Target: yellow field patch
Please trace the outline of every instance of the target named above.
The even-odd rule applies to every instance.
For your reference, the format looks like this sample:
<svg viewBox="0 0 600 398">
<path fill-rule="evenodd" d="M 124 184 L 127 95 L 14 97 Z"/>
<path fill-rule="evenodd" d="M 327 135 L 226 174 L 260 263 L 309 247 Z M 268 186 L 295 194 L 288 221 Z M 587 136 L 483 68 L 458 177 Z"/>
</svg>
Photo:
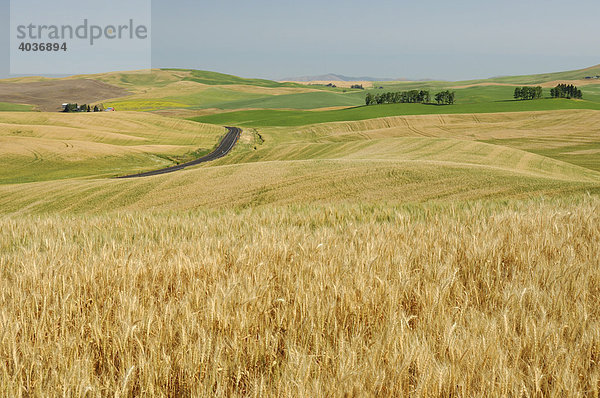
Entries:
<svg viewBox="0 0 600 398">
<path fill-rule="evenodd" d="M 292 94 L 314 92 L 322 92 L 322 90 L 316 89 L 307 88 L 287 87 L 265 87 L 249 85 L 222 85 L 217 87 L 225 88 L 240 92 L 256 94 L 273 95 L 279 95 Z"/>
<path fill-rule="evenodd" d="M 586 150 L 574 151 L 568 152 L 564 152 L 565 154 L 574 155 L 585 155 L 596 154 L 600 154 L 600 149 L 590 149 Z"/>
<path fill-rule="evenodd" d="M 111 141 L 130 140 L 136 142 L 143 140 L 163 140 L 167 142 L 200 142 L 210 136 L 211 142 L 215 135 L 225 130 L 221 127 L 179 119 L 167 118 L 155 115 L 135 112 L 109 112 L 64 114 L 66 113 L 38 113 L 2 112 L 0 116 L 0 134 L 11 135 L 30 135 L 50 138 L 65 139 L 70 137 L 95 141 Z"/>
<path fill-rule="evenodd" d="M 130 180 L 64 180 L 12 185 L 0 185 L 0 207 L 6 212 L 36 212 L 48 210 L 66 212 L 155 209 L 159 210 L 189 210 L 201 207 L 242 207 L 266 204 L 351 203 L 400 203 L 439 200 L 469 200 L 494 197 L 513 198 L 526 198 L 535 195 L 562 195 L 600 188 L 600 182 L 589 179 L 558 179 L 551 167 L 546 176 L 541 172 L 533 172 L 522 165 L 513 170 L 503 167 L 422 159 L 390 160 L 341 159 L 337 160 L 301 160 L 260 162 L 226 166 L 203 166 L 170 174 Z M 126 174 L 130 171 L 115 167 L 111 170 Z"/>
<path fill-rule="evenodd" d="M 180 154 L 190 150 L 190 146 L 164 145 L 131 145 L 123 146 L 98 142 L 74 140 L 75 139 L 63 140 L 26 137 L 6 137 L 0 136 L 0 156 L 13 159 L 21 157 L 21 161 L 27 161 L 22 158 L 28 158 L 32 161 L 42 161 L 46 160 L 70 162 L 84 162 L 99 157 L 118 157 L 130 154 L 148 153 L 149 154 Z"/>
<path fill-rule="evenodd" d="M 295 132 L 298 138 L 303 136 L 325 138 L 345 136 L 353 136 L 367 138 L 402 137 L 417 136 L 483 140 L 517 138 L 535 138 L 544 137 L 558 141 L 565 139 L 580 139 L 586 141 L 600 141 L 600 131 L 597 127 L 600 123 L 600 111 L 588 110 L 565 110 L 563 111 L 553 111 L 477 114 L 403 116 L 372 119 L 361 121 L 327 123 L 297 128 Z M 265 129 L 265 131 L 277 131 L 277 129 Z"/>
</svg>

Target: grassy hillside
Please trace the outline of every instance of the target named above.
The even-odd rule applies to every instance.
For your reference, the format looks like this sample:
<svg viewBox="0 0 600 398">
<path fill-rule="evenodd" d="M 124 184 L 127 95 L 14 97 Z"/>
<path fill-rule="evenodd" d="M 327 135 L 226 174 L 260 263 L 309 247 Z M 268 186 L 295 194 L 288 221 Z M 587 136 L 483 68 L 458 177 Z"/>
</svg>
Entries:
<svg viewBox="0 0 600 398">
<path fill-rule="evenodd" d="M 29 105 L 25 105 L 17 104 L 0 102 L 0 112 L 24 112 L 31 111 L 33 107 Z"/>
<path fill-rule="evenodd" d="M 542 176 L 573 181 L 600 181 L 600 173 L 576 166 L 519 150 L 471 141 L 438 138 L 409 137 L 405 138 L 388 138 L 339 143 L 310 143 L 288 144 L 284 148 L 270 147 L 239 156 L 235 156 L 223 161 L 235 163 L 254 161 L 325 159 L 398 160 L 413 162 L 445 162 L 448 166 L 461 165 L 477 165 L 490 168 L 498 168 L 527 175 Z"/>
<path fill-rule="evenodd" d="M 95 77 L 105 82 L 128 89 L 136 94 L 112 101 L 106 104 L 121 110 L 152 111 L 168 109 L 207 109 L 274 108 L 311 109 L 340 106 L 355 106 L 364 103 L 364 93 L 360 90 L 349 90 L 335 89 L 319 86 L 308 86 L 257 79 L 248 79 L 212 72 L 190 70 L 168 69 L 155 71 L 151 74 L 138 72 L 130 74 L 126 73 L 101 75 Z"/>
<path fill-rule="evenodd" d="M 161 70 L 158 75 L 166 74 L 171 80 L 175 75 L 180 80 L 176 82 L 163 78 L 168 84 L 148 83 L 147 89 L 133 96 L 110 103 L 125 110 L 202 109 L 239 110 L 241 114 L 220 114 L 204 121 L 211 123 L 243 124 L 250 126 L 297 125 L 346 120 L 354 120 L 408 114 L 473 113 L 506 112 L 563 109 L 600 109 L 600 80 L 584 80 L 573 82 L 583 87 L 585 101 L 512 101 L 515 85 L 530 84 L 542 84 L 545 88 L 545 97 L 549 96 L 549 88 L 559 81 L 595 76 L 596 69 L 535 76 L 524 76 L 461 82 L 384 82 L 375 84 L 373 89 L 360 90 L 335 89 L 324 87 L 272 82 L 258 79 L 246 79 L 210 72 L 186 70 Z M 364 98 L 367 93 L 379 93 L 385 91 L 403 91 L 413 89 L 427 89 L 433 93 L 448 89 L 455 91 L 457 96 L 457 105 L 441 110 L 437 106 L 425 105 L 403 104 L 393 107 L 380 107 L 376 110 L 354 110 L 350 112 L 332 111 L 311 115 L 304 112 L 288 111 L 281 114 L 280 110 L 307 110 L 334 107 L 356 107 L 364 104 Z M 123 84 L 115 79 L 109 80 L 114 84 Z M 146 84 L 137 79 L 137 86 Z M 197 85 L 185 84 L 193 82 Z"/>
<path fill-rule="evenodd" d="M 597 128 L 600 121 L 600 112 L 585 110 L 561 111 L 501 113 L 486 114 L 440 115 L 406 116 L 381 118 L 350 122 L 336 122 L 291 128 L 287 127 L 261 128 L 260 132 L 268 147 L 275 147 L 293 142 L 307 144 L 333 142 L 344 142 L 401 137 L 420 137 L 471 140 L 519 149 L 584 167 L 593 170 L 600 171 L 600 151 L 598 147 L 600 140 L 600 133 Z"/>
<path fill-rule="evenodd" d="M 508 112 L 525 112 L 570 109 L 587 109 L 600 110 L 600 103 L 583 100 L 579 101 L 562 99 L 544 99 L 532 101 L 512 101 L 457 104 L 450 106 L 443 106 L 419 104 L 390 104 L 371 106 L 364 106 L 347 109 L 312 112 L 308 111 L 282 110 L 254 110 L 229 112 L 192 118 L 196 121 L 213 124 L 231 124 L 252 127 L 285 126 L 299 126 L 311 124 L 372 119 L 390 116 L 411 115 L 449 114 Z"/>
<path fill-rule="evenodd" d="M 151 115 L 116 113 L 124 127 L 116 127 L 110 115 L 72 115 L 71 125 L 49 128 L 50 123 L 64 122 L 61 115 L 43 114 L 19 127 L 23 137 L 14 140 L 15 125 L 23 122 L 21 114 L 11 114 L 15 120 L 4 129 L 14 134 L 4 139 L 13 144 L 2 147 L 8 152 L 1 177 L 5 185 L 0 187 L 0 203 L 6 211 L 83 211 L 136 208 L 192 209 L 199 206 L 242 207 L 271 203 L 279 203 L 359 201 L 369 203 L 386 202 L 395 203 L 436 200 L 468 200 L 497 197 L 516 198 L 542 194 L 557 196 L 577 192 L 595 192 L 599 189 L 600 173 L 584 166 L 598 159 L 596 121 L 600 113 L 589 111 L 568 112 L 533 114 L 524 119 L 522 114 L 472 116 L 454 115 L 386 119 L 308 126 L 296 129 L 276 128 L 254 131 L 248 128 L 232 154 L 214 163 L 171 175 L 128 181 L 100 180 L 76 180 L 39 182 L 32 184 L 12 184 L 17 182 L 40 181 L 78 176 L 105 177 L 162 167 L 172 157 L 198 147 L 210 148 L 223 132 L 220 128 Z M 102 134 L 78 127 L 77 123 L 88 124 L 93 122 L 98 126 L 109 124 L 111 129 Z M 541 156 L 544 151 L 556 151 L 561 147 L 568 148 L 556 158 Z M 567 154 L 578 148 L 577 162 L 570 162 Z M 565 126 L 576 127 L 572 135 L 560 133 Z M 114 133 L 126 126 L 131 133 Z M 35 128 L 37 122 L 46 126 Z"/>
<path fill-rule="evenodd" d="M 589 180 L 589 175 L 558 166 L 542 172 L 514 171 L 502 167 L 420 159 L 392 160 L 333 159 L 328 160 L 280 161 L 262 162 L 187 170 L 170 175 L 124 181 L 106 180 L 67 180 L 11 185 L 0 185 L 0 206 L 5 213 L 20 212 L 32 213 L 61 212 L 67 214 L 87 212 L 102 212 L 118 209 L 125 210 L 148 209 L 191 210 L 199 207 L 218 208 L 241 208 L 272 204 L 325 203 L 334 205 L 338 203 L 381 203 L 396 204 L 433 201 L 461 201 L 487 198 L 518 199 L 545 195 L 549 197 L 589 193 L 600 194 L 600 182 Z M 570 173 L 576 176 L 572 180 L 568 179 Z"/>
<path fill-rule="evenodd" d="M 316 91 L 304 93 L 298 93 L 265 97 L 248 100 L 233 101 L 215 105 L 223 109 L 257 108 L 268 109 L 314 109 L 332 107 L 347 107 L 363 105 L 364 103 L 365 93 L 360 90 L 353 90 L 348 93 L 321 91 Z"/>
<path fill-rule="evenodd" d="M 170 90 L 165 89 L 160 92 L 154 90 L 148 93 L 131 96 L 108 102 L 107 105 L 113 106 L 118 110 L 152 111 L 168 109 L 205 109 L 216 108 L 220 109 L 261 108 L 283 109 L 287 108 L 298 109 L 311 109 L 327 107 L 348 106 L 356 106 L 364 103 L 364 94 L 355 92 L 349 94 L 305 89 L 268 89 L 243 86 L 193 86 L 183 83 L 169 86 Z"/>
<path fill-rule="evenodd" d="M 120 110 L 150 111 L 165 109 L 204 109 L 211 108 L 234 109 L 241 107 L 267 107 L 309 109 L 334 106 L 355 105 L 363 100 L 348 101 L 343 94 L 346 90 L 317 86 L 307 87 L 302 85 L 258 79 L 249 79 L 213 72 L 177 69 L 146 71 L 116 72 L 91 75 L 83 75 L 57 79 L 41 78 L 23 78 L 2 80 L 2 87 L 7 91 L 6 96 L 27 104 L 27 100 L 40 106 L 40 94 L 43 98 L 43 110 L 55 110 L 65 101 L 92 103 L 103 101 L 106 106 L 113 106 Z M 101 95 L 94 95 L 94 83 L 104 89 Z M 267 100 L 267 105 L 253 104 L 251 100 Z M 294 94 L 307 94 L 313 93 L 305 97 L 292 98 Z M 282 103 L 273 100 L 279 96 L 283 98 Z M 242 101 L 239 105 L 227 105 L 238 101 Z M 0 111 L 7 107 L 2 104 Z M 359 90 L 348 90 L 355 93 Z M 3 110 L 13 110 L 11 107 Z M 251 101 L 245 105 L 244 101 Z M 111 87 L 114 92 L 111 96 Z"/>
<path fill-rule="evenodd" d="M 110 177 L 162 167 L 207 152 L 225 132 L 223 127 L 142 112 L 83 114 L 0 112 L 0 330 L 0 390 L 11 396 L 317 396 L 583 396 L 600 394 L 599 250 L 600 230 L 600 112 L 595 101 L 500 101 L 510 87 L 466 87 L 460 103 L 454 106 L 389 105 L 332 111 L 264 110 L 228 113 L 198 118 L 216 123 L 249 125 L 231 154 L 214 162 L 171 174 L 124 180 Z M 343 99 L 358 100 L 364 93 L 235 83 L 226 77 L 161 70 L 157 75 L 111 74 L 101 77 L 135 93 L 120 104 L 147 109 L 214 106 L 257 107 L 320 105 Z"/>
<path fill-rule="evenodd" d="M 494 77 L 495 78 L 469 80 L 456 82 L 440 81 L 410 82 L 375 82 L 373 86 L 394 87 L 415 87 L 420 85 L 424 85 L 428 87 L 443 87 L 469 85 L 494 84 L 523 85 L 543 85 L 546 83 L 552 83 L 558 81 L 580 81 L 581 84 L 598 84 L 600 81 L 595 79 L 588 80 L 586 77 L 591 77 L 600 76 L 600 65 L 590 67 L 576 70 L 528 75 Z"/>
<path fill-rule="evenodd" d="M 110 84 L 129 89 L 134 89 L 140 92 L 149 88 L 164 87 L 170 84 L 185 81 L 198 83 L 202 85 L 221 86 L 233 85 L 252 86 L 272 88 L 305 88 L 305 86 L 292 83 L 281 83 L 274 81 L 263 79 L 244 78 L 232 75 L 209 71 L 189 69 L 164 68 L 158 69 L 134 71 L 114 72 L 100 74 L 76 76 L 71 78 L 88 78 L 102 81 Z"/>
<path fill-rule="evenodd" d="M 89 91 L 82 82 L 102 84 L 107 94 L 113 87 L 114 95 L 104 94 L 82 102 L 101 102 L 124 111 L 146 111 L 183 110 L 188 111 L 188 116 L 194 116 L 194 111 L 203 110 L 212 113 L 219 113 L 223 110 L 313 110 L 338 107 L 354 107 L 362 105 L 367 92 L 398 91 L 414 89 L 427 89 L 433 92 L 447 89 L 456 90 L 458 106 L 442 113 L 525 111 L 559 109 L 597 109 L 600 102 L 600 80 L 575 80 L 574 83 L 583 87 L 585 102 L 577 104 L 562 102 L 545 103 L 540 101 L 532 102 L 503 103 L 512 99 L 514 85 L 531 84 L 542 84 L 547 89 L 558 81 L 577 79 L 600 73 L 600 66 L 584 70 L 532 76 L 522 76 L 458 82 L 384 82 L 375 84 L 373 89 L 365 90 L 334 88 L 318 85 L 304 85 L 292 83 L 282 83 L 261 79 L 250 79 L 214 72 L 185 69 L 157 69 L 150 71 L 115 72 L 102 74 L 76 76 L 62 79 L 24 78 L 6 80 L 4 86 L 23 84 L 53 85 L 52 92 L 61 92 L 60 98 L 46 98 L 44 105 L 46 110 L 53 110 L 68 97 Z M 347 117 L 351 120 L 407 114 L 419 114 L 440 113 L 435 107 L 412 106 L 404 109 L 383 108 L 370 114 L 336 116 L 325 114 L 318 117 L 314 115 L 306 121 L 288 122 L 292 125 L 343 120 L 339 117 Z M 250 116 L 260 122 L 255 126 L 282 125 L 275 112 Z M 27 95 L 16 96 L 14 102 L 27 103 Z M 249 121 L 231 114 L 231 123 Z M 304 120 L 308 115 L 300 114 L 296 119 Z M 295 114 L 284 114 L 286 119 Z M 32 97 L 31 102 L 39 101 Z"/>
<path fill-rule="evenodd" d="M 209 152 L 225 132 L 225 128 L 146 114 L 119 112 L 102 113 L 63 114 L 59 113 L 2 113 L 0 117 L 0 184 L 28 182 L 90 176 L 113 176 L 119 172 L 136 171 L 167 166 L 179 161 L 189 160 L 203 152 Z"/>
<path fill-rule="evenodd" d="M 301 85 L 290 83 L 281 83 L 269 80 L 261 79 L 248 79 L 235 76 L 215 72 L 194 70 L 183 70 L 184 71 L 190 72 L 190 76 L 184 80 L 187 80 L 209 85 L 248 85 L 274 88 L 275 87 L 302 87 Z M 182 70 L 170 69 L 176 71 L 182 71 Z M 164 70 L 170 70 L 169 68 Z"/>
<path fill-rule="evenodd" d="M 581 80 L 590 77 L 600 76 L 600 64 L 592 67 L 571 71 L 539 74 L 519 76 L 512 76 L 492 78 L 487 81 L 491 82 L 518 84 L 538 84 L 560 80 Z"/>
</svg>

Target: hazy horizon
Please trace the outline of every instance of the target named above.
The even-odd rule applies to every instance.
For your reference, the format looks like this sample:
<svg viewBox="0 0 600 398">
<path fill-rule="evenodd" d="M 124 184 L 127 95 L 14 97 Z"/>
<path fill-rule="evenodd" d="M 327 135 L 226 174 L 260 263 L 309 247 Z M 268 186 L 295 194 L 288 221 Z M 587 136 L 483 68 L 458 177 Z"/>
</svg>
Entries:
<svg viewBox="0 0 600 398">
<path fill-rule="evenodd" d="M 377 0 L 369 3 L 335 0 L 326 4 L 310 0 L 299 4 L 287 1 L 258 0 L 254 2 L 226 1 L 205 4 L 187 0 L 174 1 L 154 0 L 152 12 L 152 67 L 157 68 L 171 67 L 209 70 L 241 76 L 273 79 L 330 74 L 387 78 L 461 80 L 510 75 L 545 73 L 579 69 L 600 64 L 600 57 L 597 53 L 596 18 L 600 3 L 587 0 L 567 3 L 555 1 L 532 1 L 525 4 L 513 0 L 485 4 L 472 0 L 456 2 L 427 1 L 415 3 Z M 0 78 L 9 78 L 9 0 L 0 0 L 0 20 L 5 32 L 0 37 L 2 60 L 0 64 Z"/>
</svg>

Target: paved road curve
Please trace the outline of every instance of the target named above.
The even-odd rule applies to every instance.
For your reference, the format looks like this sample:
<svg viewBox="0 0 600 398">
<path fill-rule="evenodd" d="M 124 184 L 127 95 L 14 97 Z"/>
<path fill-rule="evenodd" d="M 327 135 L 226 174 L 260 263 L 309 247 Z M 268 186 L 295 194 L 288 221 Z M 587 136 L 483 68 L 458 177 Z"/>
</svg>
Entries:
<svg viewBox="0 0 600 398">
<path fill-rule="evenodd" d="M 159 175 L 173 172 L 181 170 L 187 167 L 197 165 L 206 162 L 215 160 L 225 156 L 231 151 L 239 139 L 242 131 L 241 129 L 234 127 L 225 127 L 229 131 L 222 140 L 216 150 L 198 159 L 185 163 L 163 169 L 136 174 L 119 177 L 120 179 L 145 177 Z"/>
</svg>

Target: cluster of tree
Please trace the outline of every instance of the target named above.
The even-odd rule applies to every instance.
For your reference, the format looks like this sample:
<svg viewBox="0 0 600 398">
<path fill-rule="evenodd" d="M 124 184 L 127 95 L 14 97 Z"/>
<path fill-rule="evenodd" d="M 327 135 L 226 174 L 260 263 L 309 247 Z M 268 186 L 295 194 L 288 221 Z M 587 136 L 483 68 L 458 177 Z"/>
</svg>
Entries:
<svg viewBox="0 0 600 398">
<path fill-rule="evenodd" d="M 74 112 L 100 112 L 104 110 L 102 105 L 98 106 L 99 105 L 95 105 L 92 109 L 90 105 L 86 104 L 79 105 L 76 103 L 68 103 L 64 108 L 63 112 L 67 113 Z"/>
<path fill-rule="evenodd" d="M 328 83 L 326 86 L 326 87 L 330 87 L 334 88 L 338 87 L 336 85 L 332 83 Z"/>
<path fill-rule="evenodd" d="M 538 99 L 542 98 L 543 90 L 541 86 L 533 87 L 523 86 L 525 87 L 516 87 L 514 91 L 514 98 L 517 100 L 529 100 Z"/>
<path fill-rule="evenodd" d="M 76 104 L 68 103 L 70 104 L 65 105 L 63 111 L 64 112 L 68 113 L 69 112 L 77 112 L 79 111 L 79 107 L 78 104 L 74 103 Z"/>
<path fill-rule="evenodd" d="M 370 93 L 367 94 L 365 99 L 366 105 L 379 104 L 406 103 L 428 103 L 430 100 L 430 95 L 429 91 L 419 90 L 410 90 L 412 91 L 398 92 L 390 92 L 378 94 L 374 95 Z"/>
<path fill-rule="evenodd" d="M 582 99 L 582 91 L 573 85 L 559 84 L 554 88 L 550 90 L 551 96 L 553 98 L 566 98 L 570 99 L 573 98 L 578 99 Z"/>
<path fill-rule="evenodd" d="M 364 88 L 362 84 L 355 84 L 350 87 L 353 89 L 359 89 L 364 90 Z"/>
<path fill-rule="evenodd" d="M 374 95 L 370 93 L 367 94 L 365 99 L 366 105 L 381 104 L 404 103 L 430 103 L 431 97 L 429 91 L 423 90 L 410 90 L 412 91 L 398 92 L 390 92 Z M 454 104 L 455 100 L 455 93 L 447 90 L 438 93 L 433 97 L 438 104 Z"/>
<path fill-rule="evenodd" d="M 455 100 L 455 93 L 447 90 L 436 94 L 434 98 L 438 105 L 439 104 L 447 104 L 449 105 L 454 104 Z"/>
</svg>

